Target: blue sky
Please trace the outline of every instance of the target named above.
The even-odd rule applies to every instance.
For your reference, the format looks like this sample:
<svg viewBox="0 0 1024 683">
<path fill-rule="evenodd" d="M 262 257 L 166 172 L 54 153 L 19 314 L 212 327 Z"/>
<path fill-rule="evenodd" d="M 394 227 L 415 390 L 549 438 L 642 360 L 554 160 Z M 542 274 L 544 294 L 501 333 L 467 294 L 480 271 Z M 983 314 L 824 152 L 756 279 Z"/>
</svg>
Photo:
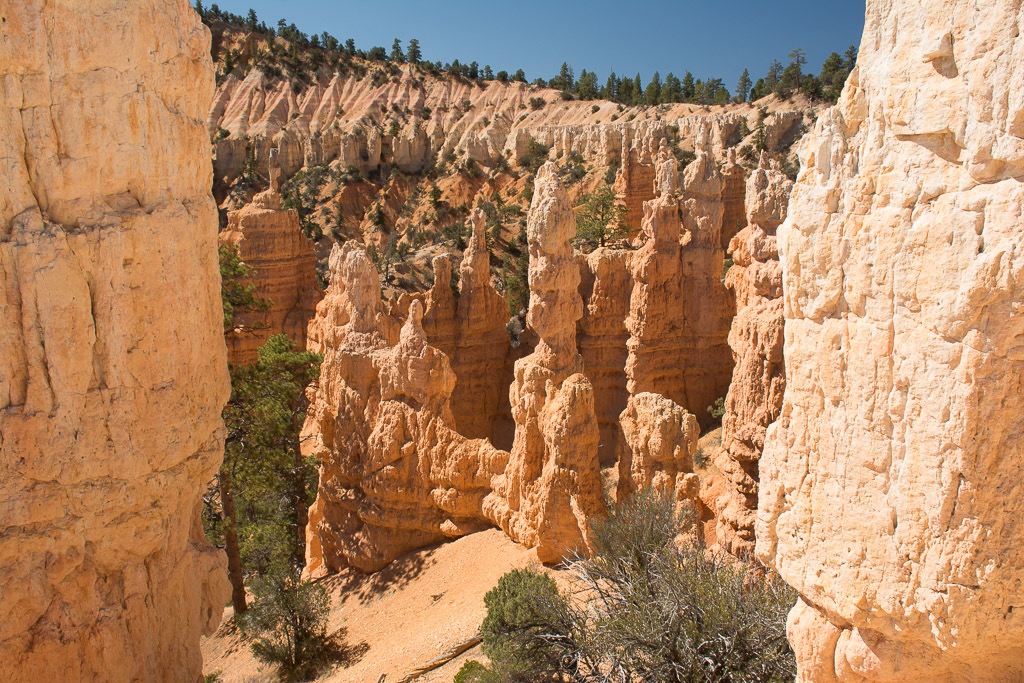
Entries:
<svg viewBox="0 0 1024 683">
<path fill-rule="evenodd" d="M 731 90 L 743 68 L 749 68 L 754 80 L 763 75 L 773 58 L 785 63 L 789 52 L 798 46 L 807 52 L 809 68 L 816 72 L 831 50 L 841 53 L 851 44 L 859 45 L 864 19 L 864 0 L 586 0 L 514 0 L 502 3 L 475 0 L 216 0 L 222 9 L 245 15 L 251 6 L 269 25 L 284 17 L 309 34 L 327 31 L 341 39 L 353 38 L 362 50 L 378 44 L 389 49 L 394 38 L 419 38 L 426 60 L 448 62 L 455 60 L 492 65 L 494 71 L 524 69 L 529 79 L 554 77 L 563 61 L 570 63 L 578 75 L 582 68 L 597 72 L 602 80 L 613 68 L 620 76 L 640 73 L 645 82 L 655 70 L 680 76 L 689 69 L 698 78 L 721 77 Z"/>
</svg>

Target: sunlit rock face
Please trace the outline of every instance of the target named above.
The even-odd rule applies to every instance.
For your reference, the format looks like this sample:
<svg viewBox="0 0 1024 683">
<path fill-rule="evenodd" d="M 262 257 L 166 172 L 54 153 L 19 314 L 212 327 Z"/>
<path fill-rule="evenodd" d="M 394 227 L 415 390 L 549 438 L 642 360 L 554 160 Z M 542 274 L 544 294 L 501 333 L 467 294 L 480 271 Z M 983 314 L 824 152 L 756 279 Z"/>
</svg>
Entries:
<svg viewBox="0 0 1024 683">
<path fill-rule="evenodd" d="M 751 173 L 746 184 L 747 225 L 731 240 L 730 251 L 734 264 L 726 274 L 725 283 L 735 294 L 737 311 L 729 335 L 735 365 L 722 420 L 722 448 L 715 458 L 715 465 L 728 484 L 706 502 L 716 512 L 716 542 L 736 555 L 748 555 L 753 550 L 758 491 L 758 461 L 762 452 L 767 428 L 780 415 L 785 385 L 785 370 L 783 360 L 783 327 L 782 274 L 778 256 L 776 230 L 785 218 L 793 183 L 780 171 L 770 167 L 763 157 L 760 167 Z"/>
<path fill-rule="evenodd" d="M 92 0 L 89 4 L 24 0 L 4 4 L 0 58 L 5 76 L 0 83 L 0 392 L 0 679 L 7 681 L 195 681 L 201 677 L 200 634 L 216 628 L 228 593 L 224 555 L 205 542 L 200 521 L 202 493 L 219 466 L 224 442 L 220 413 L 229 393 L 217 264 L 217 219 L 205 119 L 215 88 L 208 33 L 185 0 Z"/>
<path fill-rule="evenodd" d="M 1016 680 L 1024 675 L 1024 574 L 1024 458 L 1020 436 L 1024 423 L 1024 330 L 1021 237 L 1024 159 L 1024 45 L 1019 38 L 1020 10 L 1018 2 L 922 2 L 869 0 L 861 56 L 837 107 L 824 114 L 801 146 L 802 169 L 779 238 L 784 290 L 786 390 L 780 419 L 769 429 L 762 461 L 756 551 L 802 594 L 788 625 L 803 681 L 947 681 Z"/>
<path fill-rule="evenodd" d="M 227 336 L 229 362 L 233 364 L 248 364 L 256 361 L 259 348 L 272 335 L 286 333 L 299 349 L 305 347 L 308 322 L 314 316 L 316 305 L 323 295 L 317 279 L 316 256 L 312 243 L 302 235 L 297 211 L 283 208 L 280 193 L 272 189 L 256 195 L 251 203 L 228 214 L 228 227 L 218 235 L 220 243 L 236 248 L 240 259 L 251 268 L 251 280 L 258 296 L 268 302 L 270 310 L 253 313 L 243 313 L 238 316 L 239 327 Z"/>
</svg>

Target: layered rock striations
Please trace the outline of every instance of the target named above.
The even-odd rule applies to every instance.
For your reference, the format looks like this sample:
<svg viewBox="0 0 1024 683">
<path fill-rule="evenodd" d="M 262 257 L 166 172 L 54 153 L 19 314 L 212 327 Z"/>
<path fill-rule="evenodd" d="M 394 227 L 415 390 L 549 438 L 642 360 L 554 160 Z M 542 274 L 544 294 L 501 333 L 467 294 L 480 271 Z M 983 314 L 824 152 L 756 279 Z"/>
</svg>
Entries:
<svg viewBox="0 0 1024 683">
<path fill-rule="evenodd" d="M 728 342 L 730 325 L 735 312 L 735 304 L 723 281 L 725 250 L 721 247 L 723 219 L 725 208 L 723 197 L 725 183 L 716 163 L 710 154 L 698 150 L 695 160 L 684 170 L 680 205 L 682 218 L 681 273 L 684 285 L 684 296 L 671 304 L 682 308 L 682 318 L 678 343 L 681 347 L 680 363 L 684 383 L 680 397 L 673 399 L 696 416 L 703 426 L 708 426 L 713 420 L 708 408 L 727 393 L 732 375 L 733 361 Z"/>
<path fill-rule="evenodd" d="M 196 680 L 202 675 L 198 636 L 216 627 L 229 592 L 224 555 L 205 542 L 200 521 L 203 490 L 219 466 L 223 444 L 220 413 L 229 391 L 222 329 L 216 253 L 217 210 L 210 193 L 209 143 L 203 123 L 215 88 L 208 34 L 185 0 L 95 0 L 86 12 L 71 4 L 29 0 L 5 5 L 0 60 L 5 66 L 0 109 L 0 164 L 5 182 L 0 190 L 0 550 L 0 678 L 7 681 Z"/>
<path fill-rule="evenodd" d="M 784 220 L 793 183 L 780 171 L 768 167 L 767 160 L 763 158 L 759 168 L 749 175 L 746 186 L 747 225 L 731 240 L 730 253 L 734 261 L 726 276 L 726 283 L 736 296 L 737 315 L 733 320 L 729 338 L 735 365 L 722 420 L 722 447 L 714 462 L 728 482 L 728 487 L 710 504 L 716 511 L 716 539 L 719 545 L 738 555 L 750 554 L 754 548 L 754 527 L 757 505 L 758 460 L 763 450 L 766 428 L 779 417 L 784 389 L 782 272 L 778 257 L 776 230 Z"/>
<path fill-rule="evenodd" d="M 786 388 L 780 418 L 768 431 L 762 460 L 756 549 L 802 596 L 788 623 L 803 681 L 959 681 L 1016 680 L 1024 676 L 1020 647 L 1024 639 L 1024 526 L 1024 458 L 1019 437 L 1024 424 L 1024 331 L 1021 238 L 1024 155 L 1024 67 L 1018 35 L 1019 2 L 922 2 L 869 0 L 862 52 L 837 107 L 824 114 L 801 146 L 802 168 L 779 237 L 785 307 Z"/>
<path fill-rule="evenodd" d="M 457 314 L 459 325 L 452 363 L 458 379 L 452 401 L 452 407 L 458 431 L 469 438 L 495 438 L 495 431 L 501 428 L 502 422 L 511 419 L 507 388 L 502 382 L 512 349 L 506 327 L 509 320 L 508 305 L 492 284 L 486 229 L 486 217 L 482 210 L 476 208 L 470 217 L 472 234 L 460 266 L 459 291 Z"/>
<path fill-rule="evenodd" d="M 252 269 L 252 281 L 256 288 L 256 295 L 269 303 L 269 310 L 253 313 L 243 313 L 238 316 L 238 327 L 227 336 L 229 363 L 246 364 L 255 362 L 259 347 L 272 335 L 286 333 L 300 349 L 306 347 L 306 330 L 323 292 L 317 280 L 316 255 L 312 243 L 302 235 L 297 212 L 282 207 L 280 195 L 272 189 L 257 195 L 250 204 L 228 214 L 228 227 L 220 233 L 220 243 L 236 247 L 241 260 Z"/>
<path fill-rule="evenodd" d="M 665 150 L 660 154 L 656 183 L 658 199 L 646 203 L 642 235 L 643 246 L 631 256 L 633 284 L 626 326 L 630 334 L 626 367 L 629 394 L 660 393 L 706 422 L 711 419 L 706 408 L 727 391 L 733 364 L 726 345 L 733 303 L 721 280 L 725 256 L 719 245 L 722 213 L 721 182 L 716 168 L 703 152 L 686 168 L 683 193 L 677 195 L 677 163 Z"/>
</svg>

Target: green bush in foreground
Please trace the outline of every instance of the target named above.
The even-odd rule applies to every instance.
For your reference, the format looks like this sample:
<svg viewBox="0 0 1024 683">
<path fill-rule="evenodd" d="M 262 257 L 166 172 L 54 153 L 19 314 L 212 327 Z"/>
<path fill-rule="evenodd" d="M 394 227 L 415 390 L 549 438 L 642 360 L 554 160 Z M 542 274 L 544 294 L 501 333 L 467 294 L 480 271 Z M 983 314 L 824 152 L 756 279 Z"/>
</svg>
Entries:
<svg viewBox="0 0 1024 683">
<path fill-rule="evenodd" d="M 669 683 L 790 681 L 795 675 L 795 660 L 785 636 L 786 615 L 797 594 L 778 579 L 727 556 L 709 551 L 696 541 L 677 546 L 675 539 L 684 522 L 668 497 L 646 490 L 610 510 L 608 518 L 594 525 L 592 558 L 575 558 L 567 563 L 572 593 L 559 591 L 550 577 L 531 570 L 518 570 L 506 575 L 485 599 L 488 612 L 481 630 L 485 652 L 492 662 L 489 669 L 475 662 L 462 668 L 460 683 L 536 683 L 544 681 L 583 681 L 599 683 L 637 683 L 657 680 Z"/>
</svg>

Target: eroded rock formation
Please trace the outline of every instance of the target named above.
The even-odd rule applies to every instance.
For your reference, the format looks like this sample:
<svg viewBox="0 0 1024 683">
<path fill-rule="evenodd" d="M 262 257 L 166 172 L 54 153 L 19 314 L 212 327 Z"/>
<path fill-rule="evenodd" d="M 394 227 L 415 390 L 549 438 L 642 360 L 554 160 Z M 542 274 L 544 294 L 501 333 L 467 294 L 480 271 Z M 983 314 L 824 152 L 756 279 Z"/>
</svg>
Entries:
<svg viewBox="0 0 1024 683">
<path fill-rule="evenodd" d="M 257 296 L 270 301 L 269 311 L 254 313 L 245 313 L 238 316 L 239 328 L 227 336 L 229 361 L 235 365 L 255 362 L 259 347 L 272 335 L 285 333 L 293 340 L 298 348 L 305 348 L 307 327 L 322 293 L 317 277 L 316 258 L 312 243 L 302 233 L 297 212 L 282 208 L 281 198 L 276 190 L 271 189 L 257 195 L 251 203 L 228 214 L 228 226 L 220 235 L 220 242 L 237 248 L 241 260 L 253 270 L 253 280 Z"/>
<path fill-rule="evenodd" d="M 757 505 L 758 460 L 763 450 L 766 428 L 779 417 L 785 385 L 785 369 L 783 363 L 783 318 L 782 277 L 775 232 L 785 218 L 792 182 L 778 170 L 769 168 L 764 156 L 759 168 L 752 173 L 746 183 L 747 226 L 732 239 L 729 251 L 735 263 L 726 276 L 726 283 L 736 296 L 737 313 L 728 338 L 736 362 L 722 420 L 722 449 L 715 459 L 716 466 L 728 481 L 728 487 L 709 503 L 716 513 L 716 542 L 736 555 L 748 555 L 754 548 L 754 527 Z"/>
<path fill-rule="evenodd" d="M 588 519 L 603 509 L 597 449 L 599 435 L 591 383 L 581 374 L 582 360 L 575 347 L 576 322 L 582 313 L 578 270 L 569 241 L 575 234 L 575 217 L 551 165 L 540 172 L 529 222 L 531 304 L 527 322 L 540 340 L 534 353 L 515 362 L 515 380 L 509 395 L 516 433 L 511 453 L 495 448 L 488 439 L 468 439 L 461 432 L 451 405 L 459 381 L 446 352 L 433 345 L 423 324 L 424 306 L 417 298 L 408 302 L 408 317 L 395 342 L 385 330 L 394 316 L 383 306 L 378 275 L 363 250 L 349 242 L 331 254 L 331 285 L 309 329 L 310 348 L 325 353 L 319 386 L 303 433 L 307 451 L 322 462 L 317 500 L 310 510 L 307 547 L 307 573 L 353 566 L 364 571 L 377 571 L 404 552 L 495 524 L 519 542 L 535 548 L 542 562 L 558 562 L 567 552 L 587 550 Z M 462 400 L 468 425 L 474 417 L 484 430 L 498 405 L 487 389 L 502 379 L 509 341 L 504 329 L 505 302 L 489 284 L 483 215 L 476 214 L 473 244 L 462 264 L 460 294 L 455 303 L 450 283 L 450 263 L 446 255 L 435 259 L 435 285 L 427 297 L 431 329 L 456 358 L 462 358 L 461 371 L 470 377 Z"/>
<path fill-rule="evenodd" d="M 526 322 L 539 338 L 534 353 L 516 362 L 510 400 L 516 431 L 507 470 L 495 483 L 495 495 L 489 499 L 488 513 L 512 539 L 536 549 L 541 562 L 555 562 L 572 550 L 586 551 L 589 543 L 588 519 L 604 510 L 598 459 L 599 429 L 594 410 L 593 387 L 583 373 L 583 360 L 576 347 L 576 323 L 582 316 L 582 301 L 578 290 L 580 278 L 570 241 L 576 234 L 575 217 L 554 165 L 549 162 L 538 171 L 528 222 L 530 304 Z"/>
<path fill-rule="evenodd" d="M 600 248 L 587 256 L 577 256 L 580 267 L 581 279 L 580 293 L 584 303 L 583 313 L 577 328 L 577 344 L 584 363 L 584 371 L 594 389 L 595 411 L 600 430 L 599 457 L 602 465 L 613 465 L 618 457 L 619 415 L 625 409 L 628 395 L 625 367 L 628 354 L 626 345 L 629 335 L 625 322 L 629 312 L 629 296 L 632 286 L 632 278 L 629 268 L 630 251 Z"/>
<path fill-rule="evenodd" d="M 200 521 L 203 490 L 219 466 L 223 444 L 220 411 L 229 394 L 216 257 L 217 212 L 210 191 L 209 143 L 203 123 L 215 88 L 208 34 L 185 0 L 94 0 L 86 12 L 77 4 L 27 0 L 5 4 L 0 59 L 6 75 L 0 86 L 0 163 L 5 181 L 0 189 L 0 546 L 0 679 L 19 682 L 116 680 L 193 681 L 201 677 L 199 635 L 215 629 L 229 592 L 224 555 L 205 542 Z"/>
<path fill-rule="evenodd" d="M 630 333 L 626 370 L 629 394 L 658 392 L 706 422 L 711 419 L 706 408 L 727 391 L 733 361 L 725 355 L 732 303 L 721 279 L 725 253 L 719 247 L 722 211 L 720 177 L 714 165 L 702 151 L 686 169 L 681 203 L 677 195 L 677 163 L 665 150 L 659 156 L 659 170 L 657 174 L 658 198 L 644 205 L 643 246 L 631 256 L 631 270 L 634 282 L 626 325 Z"/>
<path fill-rule="evenodd" d="M 862 51 L 837 107 L 824 114 L 800 147 L 802 167 L 778 241 L 783 264 L 787 384 L 780 418 L 768 431 L 762 462 L 756 551 L 802 594 L 788 625 L 803 681 L 958 681 L 1017 680 L 1024 676 L 1024 579 L 1024 457 L 1020 437 L 1024 424 L 1024 314 L 1024 258 L 1020 249 L 1024 201 L 1024 73 L 1018 2 L 869 1 Z"/>
<path fill-rule="evenodd" d="M 681 299 L 669 304 L 682 308 L 682 321 L 677 342 L 682 347 L 679 359 L 684 382 L 681 395 L 673 399 L 696 416 L 703 426 L 713 421 L 708 408 L 727 393 L 732 374 L 733 360 L 728 344 L 730 324 L 735 312 L 734 303 L 722 280 L 725 256 L 721 243 L 722 224 L 725 208 L 723 199 L 724 181 L 712 156 L 699 150 L 695 160 L 687 166 L 683 174 L 681 209 L 683 234 L 680 258 L 684 293 Z"/>
<path fill-rule="evenodd" d="M 617 500 L 624 500 L 628 495 L 649 487 L 661 492 L 673 494 L 678 502 L 695 500 L 699 492 L 699 480 L 694 471 L 693 456 L 696 452 L 700 430 L 695 417 L 680 406 L 660 394 L 642 393 L 630 397 L 626 408 L 620 416 L 623 442 L 618 468 Z"/>
<path fill-rule="evenodd" d="M 406 551 L 487 527 L 480 508 L 493 476 L 502 471 L 509 455 L 492 447 L 486 440 L 470 440 L 456 433 L 450 402 L 456 379 L 446 355 L 428 343 L 422 324 L 423 304 L 417 300 L 410 302 L 408 316 L 396 345 L 390 347 L 380 325 L 383 318 L 378 275 L 364 251 L 350 243 L 335 249 L 331 257 L 331 285 L 311 327 L 313 343 L 322 342 L 325 358 L 318 391 L 304 430 L 304 444 L 322 462 L 317 500 L 311 508 L 307 540 L 307 573 L 353 566 L 366 572 L 378 570 Z"/>
</svg>

